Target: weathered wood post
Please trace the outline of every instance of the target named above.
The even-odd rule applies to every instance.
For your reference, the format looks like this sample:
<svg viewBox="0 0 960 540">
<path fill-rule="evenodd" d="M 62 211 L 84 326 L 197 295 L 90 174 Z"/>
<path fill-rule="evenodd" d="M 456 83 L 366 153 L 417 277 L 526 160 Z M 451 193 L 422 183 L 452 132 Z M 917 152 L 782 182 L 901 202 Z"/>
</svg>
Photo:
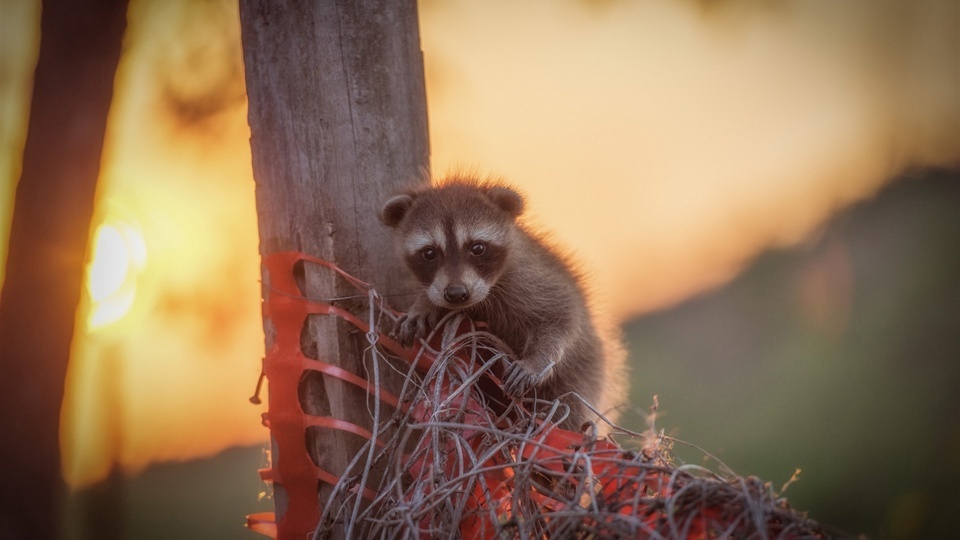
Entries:
<svg viewBox="0 0 960 540">
<path fill-rule="evenodd" d="M 402 292 L 403 284 L 391 240 L 377 219 L 378 206 L 392 191 L 421 177 L 429 158 L 424 80 L 416 0 L 299 0 L 283 2 L 268 0 L 239 0 L 259 226 L 261 256 L 284 250 L 302 251 L 333 262 L 387 294 Z M 366 338 L 330 317 L 312 320 L 301 341 L 305 352 L 364 377 L 361 361 Z M 301 383 L 301 400 L 310 413 L 331 416 L 361 425 L 370 425 L 366 395 L 335 381 L 316 376 Z M 338 475 L 358 450 L 358 442 L 339 432 L 325 430 L 322 437 L 314 437 L 312 451 L 320 466 Z M 348 292 L 327 273 L 307 267 L 303 277 L 308 297 L 335 298 Z M 272 345 L 272 322 L 264 320 L 267 349 Z M 277 520 L 282 518 L 283 495 L 277 497 Z M 268 295 L 270 275 L 264 275 L 264 295 Z M 327 501 L 321 488 L 320 501 Z"/>
</svg>

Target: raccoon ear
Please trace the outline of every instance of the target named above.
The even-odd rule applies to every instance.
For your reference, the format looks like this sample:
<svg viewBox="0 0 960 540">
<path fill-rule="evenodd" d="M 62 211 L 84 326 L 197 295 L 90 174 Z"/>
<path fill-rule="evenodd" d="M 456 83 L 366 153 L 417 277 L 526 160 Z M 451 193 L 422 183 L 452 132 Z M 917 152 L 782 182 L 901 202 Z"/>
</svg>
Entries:
<svg viewBox="0 0 960 540">
<path fill-rule="evenodd" d="M 509 188 L 501 186 L 495 186 L 487 189 L 486 196 L 498 207 L 509 214 L 514 217 L 518 216 L 523 212 L 524 206 L 523 198 L 515 191 Z"/>
<path fill-rule="evenodd" d="M 408 211 L 414 200 L 413 196 L 406 194 L 400 194 L 389 199 L 384 205 L 381 211 L 380 216 L 381 221 L 387 226 L 392 228 L 398 225 Z"/>
</svg>

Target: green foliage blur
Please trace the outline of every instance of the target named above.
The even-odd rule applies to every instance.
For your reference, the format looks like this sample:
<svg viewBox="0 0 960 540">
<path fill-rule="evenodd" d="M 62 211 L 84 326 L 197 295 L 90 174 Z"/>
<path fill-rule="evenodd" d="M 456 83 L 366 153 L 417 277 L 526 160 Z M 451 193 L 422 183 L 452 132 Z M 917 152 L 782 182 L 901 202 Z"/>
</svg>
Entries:
<svg viewBox="0 0 960 540">
<path fill-rule="evenodd" d="M 960 509 L 960 272 L 960 173 L 933 171 L 899 179 L 872 199 L 837 214 L 817 235 L 802 246 L 764 253 L 730 284 L 671 309 L 636 319 L 625 326 L 633 371 L 631 403 L 641 409 L 659 395 L 658 428 L 715 455 L 740 475 L 758 475 L 778 490 L 799 467 L 800 478 L 784 492 L 792 505 L 820 522 L 875 538 L 944 538 L 952 536 Z M 677 448 L 681 457 L 698 464 L 703 453 Z M 627 415 L 631 426 L 642 428 L 641 414 Z"/>
<path fill-rule="evenodd" d="M 259 479 L 258 469 L 270 466 L 264 447 L 232 448 L 211 458 L 194 460 L 182 463 L 166 463 L 152 466 L 137 475 L 129 476 L 116 475 L 105 482 L 72 494 L 67 502 L 64 519 L 65 540 L 119 539 L 130 540 L 220 540 L 263 540 L 268 538 L 245 528 L 247 514 L 273 511 L 274 503 L 268 486 Z"/>
</svg>

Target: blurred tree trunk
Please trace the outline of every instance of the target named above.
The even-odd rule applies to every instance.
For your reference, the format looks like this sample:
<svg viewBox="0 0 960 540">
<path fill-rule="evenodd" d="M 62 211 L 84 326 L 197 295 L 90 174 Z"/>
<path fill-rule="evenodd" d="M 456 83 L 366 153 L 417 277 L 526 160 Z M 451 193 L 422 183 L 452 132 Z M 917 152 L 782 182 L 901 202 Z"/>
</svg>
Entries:
<svg viewBox="0 0 960 540">
<path fill-rule="evenodd" d="M 54 538 L 59 534 L 60 504 L 64 493 L 58 440 L 60 411 L 82 278 L 105 129 L 126 20 L 127 0 L 85 1 L 51 0 L 42 2 L 40 50 L 35 75 L 22 168 L 15 199 L 6 270 L 0 301 L 0 404 L 3 435 L 0 453 L 3 482 L 0 491 L 0 539 Z"/>
<path fill-rule="evenodd" d="M 302 251 L 336 263 L 348 272 L 375 285 L 383 295 L 401 292 L 403 284 L 391 238 L 377 220 L 379 206 L 392 192 L 421 178 L 429 159 L 424 82 L 416 0 L 348 0 L 275 2 L 270 0 L 240 0 L 240 10 L 259 225 L 261 256 L 285 250 Z M 305 353 L 363 376 L 364 337 L 337 318 L 319 317 L 312 319 L 301 343 Z M 309 413 L 334 417 L 361 425 L 370 425 L 366 396 L 349 385 L 314 374 L 302 382 L 300 399 Z M 338 476 L 359 448 L 359 440 L 338 431 L 313 432 L 311 454 L 321 467 Z M 333 298 L 355 293 L 325 271 L 305 267 L 305 293 L 312 298 Z M 264 320 L 268 351 L 272 344 L 272 322 Z M 278 523 L 285 512 L 283 496 L 276 498 Z M 318 497 L 325 504 L 330 487 L 322 484 Z M 269 275 L 264 275 L 264 298 L 269 294 Z"/>
</svg>

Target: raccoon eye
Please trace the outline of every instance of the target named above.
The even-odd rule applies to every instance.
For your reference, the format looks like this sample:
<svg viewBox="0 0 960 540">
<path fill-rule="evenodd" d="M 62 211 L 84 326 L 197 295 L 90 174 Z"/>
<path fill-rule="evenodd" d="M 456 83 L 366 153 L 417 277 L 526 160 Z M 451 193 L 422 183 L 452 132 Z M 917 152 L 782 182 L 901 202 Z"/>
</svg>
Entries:
<svg viewBox="0 0 960 540">
<path fill-rule="evenodd" d="M 422 258 L 427 261 L 433 261 L 437 256 L 437 252 L 435 248 L 431 247 L 424 247 L 420 252 Z"/>
<path fill-rule="evenodd" d="M 479 256 L 486 252 L 486 245 L 481 242 L 477 242 L 472 244 L 470 248 L 470 252 L 475 256 Z"/>
</svg>

